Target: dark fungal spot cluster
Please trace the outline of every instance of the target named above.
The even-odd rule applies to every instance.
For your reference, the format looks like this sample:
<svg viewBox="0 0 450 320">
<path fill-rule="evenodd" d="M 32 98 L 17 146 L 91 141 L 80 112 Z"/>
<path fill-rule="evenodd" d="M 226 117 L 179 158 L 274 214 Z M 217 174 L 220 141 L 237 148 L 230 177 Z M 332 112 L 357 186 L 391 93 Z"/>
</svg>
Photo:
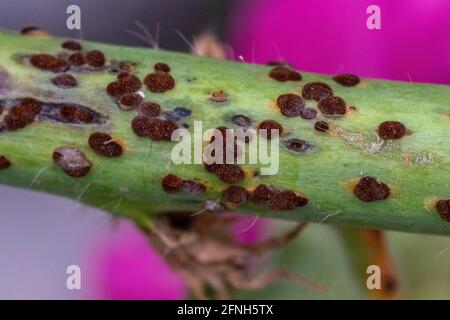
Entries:
<svg viewBox="0 0 450 320">
<path fill-rule="evenodd" d="M 295 94 L 289 93 L 288 94 L 284 94 L 280 95 L 277 99 L 277 106 L 279 107 L 282 114 L 287 117 L 293 117 L 300 116 L 305 105 L 303 99 L 299 96 Z"/>
<path fill-rule="evenodd" d="M 354 193 L 358 199 L 364 202 L 371 202 L 380 200 L 384 200 L 388 198 L 390 194 L 390 188 L 384 183 L 377 180 L 375 177 L 365 176 L 358 181 L 354 188 Z"/>
<path fill-rule="evenodd" d="M 169 110 L 164 112 L 162 116 L 167 120 L 178 121 L 180 121 L 182 117 L 183 118 L 190 116 L 192 112 L 188 109 L 184 107 L 176 107 L 172 110 Z"/>
<path fill-rule="evenodd" d="M 80 51 L 82 50 L 82 46 L 79 42 L 72 40 L 66 40 L 68 41 L 64 41 L 61 46 L 62 46 L 62 48 L 73 51 Z"/>
<path fill-rule="evenodd" d="M 324 98 L 330 97 L 334 94 L 330 86 L 325 83 L 321 82 L 312 82 L 305 85 L 302 90 L 302 97 L 306 99 L 311 100 L 319 101 Z"/>
<path fill-rule="evenodd" d="M 95 119 L 96 114 L 94 113 L 88 108 L 80 105 L 68 103 L 64 103 L 60 105 L 59 113 L 61 118 L 65 120 L 65 122 L 85 124 L 94 122 L 94 117 Z"/>
<path fill-rule="evenodd" d="M 171 136 L 174 131 L 179 127 L 174 121 L 170 120 L 165 120 L 153 117 L 138 115 L 132 121 L 131 125 L 134 132 L 137 136 L 142 137 L 148 137 L 153 140 L 158 141 L 171 141 Z"/>
<path fill-rule="evenodd" d="M 309 200 L 303 196 L 291 190 L 282 190 L 262 184 L 259 184 L 253 191 L 250 195 L 250 199 L 253 203 L 266 205 L 270 210 L 277 211 L 285 211 L 292 210 L 298 207 L 302 207 L 308 204 Z"/>
<path fill-rule="evenodd" d="M 197 196 L 203 194 L 206 190 L 206 186 L 202 183 L 191 180 L 184 180 L 173 174 L 168 174 L 161 180 L 161 185 L 164 191 L 171 194 L 182 192 Z"/>
<path fill-rule="evenodd" d="M 104 66 L 106 61 L 104 54 L 101 51 L 97 50 L 92 50 L 88 52 L 87 52 L 85 56 L 86 63 L 91 66 L 94 67 L 98 68 Z"/>
<path fill-rule="evenodd" d="M 162 93 L 172 89 L 175 87 L 175 80 L 172 76 L 172 75 L 166 72 L 160 71 L 155 71 L 155 72 L 148 74 L 144 79 L 144 83 L 148 89 L 149 90 L 154 93 Z"/>
<path fill-rule="evenodd" d="M 119 100 L 119 105 L 121 110 L 126 111 L 132 110 L 140 105 L 144 98 L 141 94 L 137 92 L 132 92 L 134 93 L 126 93 L 121 96 Z"/>
<path fill-rule="evenodd" d="M 302 80 L 302 78 L 301 74 L 294 70 L 288 67 L 284 66 L 275 66 L 269 73 L 269 77 L 277 81 L 283 82 L 290 81 L 298 81 Z"/>
<path fill-rule="evenodd" d="M 239 204 L 247 202 L 250 196 L 250 194 L 245 188 L 238 186 L 230 186 L 228 187 L 222 191 L 222 197 L 223 197 L 225 201 L 230 202 L 235 204 Z"/>
<path fill-rule="evenodd" d="M 152 102 L 145 101 L 141 103 L 140 102 L 138 109 L 138 113 L 140 116 L 149 117 L 156 117 L 160 114 L 161 108 L 159 104 Z"/>
<path fill-rule="evenodd" d="M 91 164 L 83 152 L 76 148 L 70 147 L 63 147 L 56 149 L 53 153 L 53 160 L 56 165 L 64 172 L 69 176 L 75 178 L 79 178 L 87 175 L 91 168 Z"/>
<path fill-rule="evenodd" d="M 4 170 L 10 167 L 11 165 L 11 163 L 9 159 L 2 155 L 0 155 L 0 170 Z"/>
<path fill-rule="evenodd" d="M 448 222 L 450 222 L 450 199 L 440 199 L 436 204 L 436 209 L 438 213 L 442 219 Z"/>
<path fill-rule="evenodd" d="M 276 135 L 282 135 L 283 133 L 283 128 L 281 124 L 274 120 L 265 120 L 260 123 L 258 127 L 260 134 L 261 135 L 269 140 L 272 138 L 272 134 L 272 130 L 276 130 L 273 133 Z M 266 131 L 261 131 L 261 130 L 265 130 Z"/>
<path fill-rule="evenodd" d="M 171 69 L 169 65 L 165 63 L 159 62 L 154 65 L 154 70 L 157 71 L 168 73 L 172 70 Z"/>
<path fill-rule="evenodd" d="M 75 77 L 69 74 L 60 74 L 52 78 L 52 80 L 51 80 L 53 84 L 61 88 L 66 88 L 64 89 L 76 87 L 78 84 L 78 82 Z"/>
<path fill-rule="evenodd" d="M 235 184 L 241 181 L 245 178 L 245 174 L 243 170 L 239 165 L 235 164 L 219 164 L 215 163 L 211 164 L 206 164 L 205 162 L 204 166 L 207 171 L 216 175 L 218 179 L 225 183 L 230 184 Z"/>
<path fill-rule="evenodd" d="M 346 104 L 344 100 L 340 97 L 336 96 L 330 96 L 328 97 L 323 98 L 319 101 L 318 106 L 319 110 L 326 116 L 341 116 L 345 115 L 346 111 Z"/>
<path fill-rule="evenodd" d="M 333 78 L 334 81 L 339 84 L 346 87 L 352 87 L 357 85 L 360 81 L 360 80 L 356 75 L 350 74 L 341 74 L 334 77 Z"/>
<path fill-rule="evenodd" d="M 141 88 L 142 84 L 139 78 L 131 74 L 127 74 L 122 76 L 115 81 L 108 84 L 106 88 L 108 94 L 113 97 L 118 98 L 127 93 L 133 93 L 137 91 Z M 119 72 L 119 76 L 121 75 Z"/>
<path fill-rule="evenodd" d="M 109 134 L 97 132 L 90 135 L 88 142 L 89 146 L 99 155 L 105 157 L 117 157 L 122 155 L 123 149 L 121 145 L 115 141 Z"/>
<path fill-rule="evenodd" d="M 56 73 L 61 72 L 66 72 L 70 67 L 70 66 L 64 59 L 48 54 L 38 54 L 34 55 L 30 58 L 30 62 L 33 66 L 42 70 L 49 71 Z"/>
<path fill-rule="evenodd" d="M 41 112 L 42 108 L 40 102 L 32 98 L 25 98 L 20 100 L 10 108 L 4 118 L 4 124 L 7 130 L 12 131 L 20 129 L 25 127 L 30 124 L 34 122 L 37 115 Z"/>
<path fill-rule="evenodd" d="M 394 140 L 401 139 L 406 133 L 406 128 L 401 122 L 395 121 L 385 121 L 378 126 L 378 134 L 381 139 L 386 140 Z"/>
</svg>

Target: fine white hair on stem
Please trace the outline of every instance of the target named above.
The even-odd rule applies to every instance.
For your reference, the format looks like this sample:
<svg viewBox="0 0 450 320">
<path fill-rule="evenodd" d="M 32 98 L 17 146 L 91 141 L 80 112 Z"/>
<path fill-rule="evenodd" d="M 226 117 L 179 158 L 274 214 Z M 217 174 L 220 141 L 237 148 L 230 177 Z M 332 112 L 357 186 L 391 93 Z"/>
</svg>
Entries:
<svg viewBox="0 0 450 320">
<path fill-rule="evenodd" d="M 158 49 L 159 48 L 160 26 L 159 21 L 156 25 L 155 35 L 153 36 L 150 32 L 146 26 L 139 21 L 135 19 L 134 23 L 139 30 L 139 31 L 132 30 L 130 29 L 126 29 L 125 32 L 130 34 L 136 37 L 144 42 L 154 49 Z"/>
</svg>

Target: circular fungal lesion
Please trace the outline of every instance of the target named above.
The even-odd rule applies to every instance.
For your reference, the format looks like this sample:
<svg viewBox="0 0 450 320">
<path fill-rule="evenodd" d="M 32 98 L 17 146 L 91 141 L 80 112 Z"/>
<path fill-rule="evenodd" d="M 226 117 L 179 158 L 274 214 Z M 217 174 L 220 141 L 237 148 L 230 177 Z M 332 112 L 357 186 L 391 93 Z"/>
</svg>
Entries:
<svg viewBox="0 0 450 320">
<path fill-rule="evenodd" d="M 398 121 L 386 121 L 379 124 L 377 131 L 379 137 L 384 140 L 397 140 L 402 138 L 407 132 L 407 130 L 404 124 Z"/>
<path fill-rule="evenodd" d="M 300 73 L 296 71 L 291 68 L 284 65 L 285 66 L 275 66 L 269 73 L 269 77 L 273 79 L 274 80 L 281 82 L 294 81 L 301 81 L 302 77 Z"/>
<path fill-rule="evenodd" d="M 283 134 L 284 130 L 282 125 L 276 121 L 275 120 L 267 119 L 258 124 L 258 129 L 259 133 L 265 138 L 269 140 L 272 138 L 273 133 L 279 136 Z M 265 131 L 260 131 L 263 130 Z"/>
<path fill-rule="evenodd" d="M 295 138 L 293 138 L 283 141 L 283 145 L 289 150 L 297 154 L 305 154 L 311 152 L 315 149 L 315 146 L 307 142 L 307 141 Z"/>
<path fill-rule="evenodd" d="M 54 150 L 52 157 L 55 164 L 64 172 L 69 176 L 75 178 L 80 178 L 86 176 L 89 172 L 91 168 L 91 162 L 87 158 L 83 152 L 76 148 L 72 147 L 62 147 Z"/>
<path fill-rule="evenodd" d="M 351 87 L 355 86 L 360 83 L 360 79 L 355 75 L 351 74 L 341 74 L 334 76 L 333 79 L 335 82 L 343 86 L 347 87 Z"/>
<path fill-rule="evenodd" d="M 310 82 L 312 83 L 307 83 L 302 89 L 302 97 L 308 100 L 314 100 L 318 102 L 322 99 L 325 98 L 333 96 L 333 91 L 329 85 L 325 83 L 321 82 Z"/>
<path fill-rule="evenodd" d="M 188 194 L 192 195 L 197 196 L 201 195 L 206 192 L 206 186 L 202 183 L 197 181 L 191 180 L 185 180 L 173 174 L 168 174 L 162 178 L 161 183 L 162 188 L 166 193 L 173 194 L 182 192 Z"/>
<path fill-rule="evenodd" d="M 329 96 L 321 99 L 318 104 L 318 107 L 324 116 L 331 117 L 335 117 L 344 116 L 346 113 L 346 102 L 341 97 L 335 96 Z"/>
<path fill-rule="evenodd" d="M 228 101 L 229 99 L 229 95 L 225 92 L 223 90 L 219 90 L 217 91 L 213 91 L 208 94 L 208 99 L 213 102 L 218 103 L 223 103 Z"/>
<path fill-rule="evenodd" d="M 11 162 L 6 156 L 2 155 L 0 155 L 0 170 L 4 170 L 9 168 L 11 166 Z"/>
<path fill-rule="evenodd" d="M 282 114 L 287 117 L 296 117 L 301 115 L 303 110 L 305 107 L 304 100 L 298 95 L 291 93 L 288 93 L 278 96 L 276 103 Z"/>
<path fill-rule="evenodd" d="M 449 222 L 450 222 L 450 199 L 441 199 L 437 201 L 435 206 L 436 210 L 441 218 L 446 221 Z"/>
<path fill-rule="evenodd" d="M 91 134 L 88 140 L 88 143 L 92 150 L 93 150 L 99 155 L 105 157 L 118 157 L 122 155 L 123 149 L 121 145 L 117 142 L 107 133 L 96 132 Z"/>
<path fill-rule="evenodd" d="M 374 177 L 369 176 L 365 176 L 358 181 L 354 187 L 353 191 L 356 197 L 360 200 L 364 202 L 371 202 L 376 201 L 383 200 L 387 199 L 390 195 L 391 191 L 388 185 L 383 182 L 378 180 Z"/>
<path fill-rule="evenodd" d="M 269 210 L 276 211 L 287 211 L 292 210 L 296 208 L 305 206 L 309 203 L 309 199 L 303 195 L 297 192 L 290 190 L 283 190 L 270 186 L 264 184 L 260 184 L 250 193 L 250 201 L 256 204 L 262 204 L 267 206 Z"/>
</svg>

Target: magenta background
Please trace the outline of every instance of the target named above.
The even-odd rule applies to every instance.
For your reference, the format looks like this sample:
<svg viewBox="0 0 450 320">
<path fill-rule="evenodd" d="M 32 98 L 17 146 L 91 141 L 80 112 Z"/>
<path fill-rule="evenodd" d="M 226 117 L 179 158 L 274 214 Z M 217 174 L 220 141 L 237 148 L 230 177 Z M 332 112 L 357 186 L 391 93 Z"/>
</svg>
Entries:
<svg viewBox="0 0 450 320">
<path fill-rule="evenodd" d="M 243 54 L 246 61 L 265 63 L 271 60 L 281 59 L 293 64 L 300 70 L 332 74 L 344 72 L 354 73 L 361 76 L 419 82 L 450 83 L 450 1 L 444 0 L 249 0 L 235 2 L 234 16 L 229 25 L 229 38 L 236 56 Z M 381 30 L 369 30 L 366 26 L 366 8 L 374 3 L 381 8 Z"/>
</svg>

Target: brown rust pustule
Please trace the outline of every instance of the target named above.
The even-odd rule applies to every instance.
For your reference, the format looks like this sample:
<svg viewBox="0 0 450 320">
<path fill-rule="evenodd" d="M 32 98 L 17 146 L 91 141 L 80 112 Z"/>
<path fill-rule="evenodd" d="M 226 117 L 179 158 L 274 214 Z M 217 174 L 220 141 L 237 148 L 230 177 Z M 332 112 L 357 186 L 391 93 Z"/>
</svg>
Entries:
<svg viewBox="0 0 450 320">
<path fill-rule="evenodd" d="M 340 97 L 336 96 L 329 96 L 331 97 L 326 97 L 321 99 L 318 105 L 319 110 L 326 116 L 342 116 L 346 114 L 346 104 L 344 100 Z"/>
<path fill-rule="evenodd" d="M 302 95 L 304 99 L 319 101 L 324 98 L 329 97 L 333 95 L 333 91 L 330 86 L 325 83 L 321 82 L 312 82 L 305 85 L 302 90 Z"/>
<path fill-rule="evenodd" d="M 353 191 L 356 196 L 362 201 L 367 202 L 371 202 L 380 200 L 384 200 L 388 198 L 390 194 L 390 188 L 384 183 L 374 178 L 375 177 L 366 176 L 361 178 L 355 186 Z"/>
<path fill-rule="evenodd" d="M 105 65 L 106 60 L 104 55 L 101 51 L 97 50 L 93 50 L 88 52 L 87 52 L 85 56 L 85 61 L 86 59 L 87 64 L 93 67 L 101 67 Z"/>
<path fill-rule="evenodd" d="M 249 197 L 249 193 L 245 188 L 238 186 L 230 186 L 228 187 L 222 191 L 222 196 L 225 200 L 225 201 L 237 204 L 243 203 L 247 201 Z"/>
<path fill-rule="evenodd" d="M 285 190 L 281 191 L 277 191 L 272 194 L 267 203 L 267 205 L 270 210 L 277 211 L 281 211 L 292 210 L 296 208 L 298 203 L 297 196 L 293 191 L 288 190 Z"/>
<path fill-rule="evenodd" d="M 144 80 L 144 83 L 150 91 L 156 93 L 160 93 L 173 89 L 175 86 L 175 81 L 173 77 L 169 74 L 164 72 L 158 71 L 157 71 L 147 75 Z"/>
<path fill-rule="evenodd" d="M 156 117 L 160 114 L 161 108 L 159 104 L 152 102 L 146 101 L 139 103 L 138 111 L 139 115 L 147 117 Z"/>
<path fill-rule="evenodd" d="M 120 102 L 121 108 L 122 110 L 126 110 L 127 111 L 135 108 L 142 102 L 143 98 L 139 93 L 126 93 L 120 97 L 119 104 Z"/>
<path fill-rule="evenodd" d="M 64 42 L 63 42 L 61 46 L 65 49 L 74 51 L 78 51 L 82 50 L 82 47 L 80 43 L 76 41 L 72 40 L 68 40 Z"/>
<path fill-rule="evenodd" d="M 37 26 L 34 26 L 30 25 L 32 26 L 27 26 L 23 27 L 20 31 L 21 34 L 27 36 L 48 36 L 49 34 L 47 31 Z"/>
<path fill-rule="evenodd" d="M 97 132 L 90 135 L 88 142 L 89 146 L 99 155 L 105 157 L 118 157 L 122 155 L 123 149 L 121 145 L 115 141 L 113 139 L 109 134 Z"/>
<path fill-rule="evenodd" d="M 290 81 L 298 81 L 302 80 L 302 78 L 301 74 L 285 66 L 275 66 L 269 73 L 269 77 L 277 81 L 283 82 Z"/>
<path fill-rule="evenodd" d="M 62 59 L 49 54 L 36 54 L 31 57 L 30 62 L 33 66 L 42 70 L 49 71 L 56 73 L 60 72 L 64 72 L 68 70 L 70 66 L 69 65 L 66 61 Z"/>
<path fill-rule="evenodd" d="M 89 123 L 93 122 L 94 116 L 92 112 L 85 108 L 82 108 L 74 104 L 66 103 L 68 104 L 63 104 L 60 109 L 60 114 L 63 119 L 69 122 L 88 123 Z"/>
<path fill-rule="evenodd" d="M 278 97 L 276 102 L 282 114 L 287 117 L 293 117 L 300 116 L 305 106 L 302 97 L 299 96 L 295 94 L 289 93 L 287 94 L 283 94 Z"/>
<path fill-rule="evenodd" d="M 52 80 L 51 80 L 53 84 L 61 88 L 72 88 L 77 86 L 78 84 L 78 82 L 75 77 L 69 74 L 60 74 L 52 78 Z"/>
<path fill-rule="evenodd" d="M 205 170 L 216 175 L 221 181 L 230 184 L 235 184 L 241 181 L 245 178 L 245 174 L 243 170 L 239 165 L 235 164 L 215 164 L 217 163 L 209 164 L 204 163 Z"/>
<path fill-rule="evenodd" d="M 8 130 L 12 131 L 23 128 L 28 125 L 34 122 L 36 116 L 40 113 L 42 108 L 40 102 L 32 98 L 25 98 L 20 101 L 20 103 L 12 107 L 7 114 L 4 119 L 5 125 Z"/>
<path fill-rule="evenodd" d="M 250 196 L 251 201 L 258 204 L 265 204 L 269 201 L 272 196 L 274 192 L 274 190 L 266 185 L 264 184 L 259 184 L 253 191 Z"/>
<path fill-rule="evenodd" d="M 356 75 L 350 74 L 341 74 L 334 77 L 333 78 L 334 81 L 339 84 L 346 87 L 352 87 L 357 85 L 360 81 L 360 80 Z"/>
<path fill-rule="evenodd" d="M 137 91 L 141 88 L 142 84 L 140 80 L 140 79 L 133 75 L 128 75 L 108 84 L 107 89 L 108 94 L 114 97 L 119 97 L 127 93 L 133 93 Z"/>
<path fill-rule="evenodd" d="M 401 139 L 406 133 L 406 128 L 401 122 L 395 121 L 385 121 L 378 126 L 378 134 L 381 139 L 388 140 L 394 140 Z"/>
<path fill-rule="evenodd" d="M 161 63 L 156 63 L 154 66 L 154 70 L 157 71 L 166 72 L 164 73 L 169 73 L 171 70 L 168 64 L 160 62 Z"/>
<path fill-rule="evenodd" d="M 277 130 L 273 133 L 279 132 L 276 134 L 280 135 L 283 133 L 283 129 L 282 125 L 277 122 L 278 121 L 268 119 L 270 120 L 265 120 L 260 123 L 258 127 L 259 130 L 265 129 L 267 133 L 263 134 L 263 132 L 259 133 L 262 135 L 266 138 L 270 140 L 272 137 L 272 130 Z"/>
<path fill-rule="evenodd" d="M 3 155 L 0 155 L 0 170 L 4 170 L 10 167 L 11 165 L 11 163 L 9 159 Z"/>
<path fill-rule="evenodd" d="M 441 199 L 443 200 L 439 200 L 436 204 L 436 209 L 438 213 L 442 219 L 448 222 L 450 222 L 450 199 Z"/>
<path fill-rule="evenodd" d="M 67 59 L 69 63 L 70 64 L 74 66 L 80 66 L 85 64 L 86 62 L 83 54 L 79 52 L 77 52 L 72 54 L 71 54 Z"/>
<path fill-rule="evenodd" d="M 62 147 L 57 149 L 53 153 L 53 160 L 56 165 L 69 176 L 75 178 L 79 178 L 87 175 L 91 168 L 91 164 L 83 152 L 76 148 L 70 147 Z"/>
<path fill-rule="evenodd" d="M 164 191 L 168 193 L 179 193 L 184 182 L 183 179 L 182 179 L 177 176 L 173 174 L 168 174 L 162 179 L 161 184 Z"/>
</svg>

